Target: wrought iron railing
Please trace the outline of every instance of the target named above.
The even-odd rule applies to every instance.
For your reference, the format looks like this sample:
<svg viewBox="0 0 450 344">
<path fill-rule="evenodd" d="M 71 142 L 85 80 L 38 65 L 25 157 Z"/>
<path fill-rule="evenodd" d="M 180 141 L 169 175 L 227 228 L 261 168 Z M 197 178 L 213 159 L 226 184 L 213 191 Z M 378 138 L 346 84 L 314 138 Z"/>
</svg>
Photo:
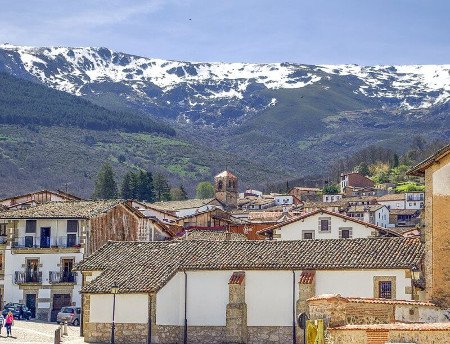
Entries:
<svg viewBox="0 0 450 344">
<path fill-rule="evenodd" d="M 14 282 L 15 284 L 34 283 L 42 283 L 42 272 L 40 271 L 15 271 Z"/>
<path fill-rule="evenodd" d="M 74 272 L 70 272 L 62 271 L 64 272 L 58 271 L 50 271 L 49 274 L 49 282 L 50 284 L 59 283 L 72 283 L 76 284 L 76 280 L 77 274 Z"/>
</svg>

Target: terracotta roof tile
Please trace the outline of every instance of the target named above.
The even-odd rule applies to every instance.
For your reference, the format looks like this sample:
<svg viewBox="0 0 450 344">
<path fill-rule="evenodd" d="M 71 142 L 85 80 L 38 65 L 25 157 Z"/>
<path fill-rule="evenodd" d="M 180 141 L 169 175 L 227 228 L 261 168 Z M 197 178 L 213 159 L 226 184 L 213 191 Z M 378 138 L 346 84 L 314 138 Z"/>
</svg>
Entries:
<svg viewBox="0 0 450 344">
<path fill-rule="evenodd" d="M 237 284 L 241 285 L 244 281 L 245 277 L 245 273 L 244 271 L 240 271 L 238 272 L 233 272 L 232 276 L 230 277 L 229 284 Z"/>
<path fill-rule="evenodd" d="M 347 239 L 280 241 L 259 241 L 255 240 L 233 241 L 217 241 L 193 240 L 162 242 L 110 242 L 77 265 L 77 270 L 85 271 L 104 270 L 102 274 L 84 288 L 83 292 L 100 293 L 108 292 L 115 281 L 123 292 L 150 292 L 159 290 L 178 270 L 286 270 L 387 269 L 404 269 L 420 262 L 423 255 L 423 246 L 418 239 L 400 238 L 369 238 L 367 239 Z"/>
<path fill-rule="evenodd" d="M 315 271 L 310 271 L 306 270 L 308 271 L 302 271 L 299 281 L 300 284 L 312 284 L 314 280 L 315 275 Z"/>
</svg>

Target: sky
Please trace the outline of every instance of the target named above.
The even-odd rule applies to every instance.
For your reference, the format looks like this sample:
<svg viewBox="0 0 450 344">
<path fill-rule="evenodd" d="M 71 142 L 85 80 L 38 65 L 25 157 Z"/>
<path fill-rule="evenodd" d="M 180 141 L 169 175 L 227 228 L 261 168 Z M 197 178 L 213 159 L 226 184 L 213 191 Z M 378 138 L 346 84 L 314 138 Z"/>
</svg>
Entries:
<svg viewBox="0 0 450 344">
<path fill-rule="evenodd" d="M 0 0 L 0 43 L 36 46 L 103 46 L 114 50 L 148 57 L 188 61 L 259 62 L 286 62 L 312 64 L 337 64 L 352 63 L 365 65 L 386 64 L 450 64 L 450 1 L 446 0 L 291 0 L 75 0 Z"/>
</svg>

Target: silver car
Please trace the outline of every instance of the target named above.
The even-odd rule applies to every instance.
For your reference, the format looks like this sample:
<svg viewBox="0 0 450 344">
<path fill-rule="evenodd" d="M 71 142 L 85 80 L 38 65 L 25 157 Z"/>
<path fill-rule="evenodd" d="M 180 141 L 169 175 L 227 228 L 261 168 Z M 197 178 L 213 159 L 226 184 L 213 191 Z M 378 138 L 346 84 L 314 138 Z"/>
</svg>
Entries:
<svg viewBox="0 0 450 344">
<path fill-rule="evenodd" d="M 66 306 L 68 307 L 63 307 L 59 313 L 57 315 L 57 323 L 64 323 L 66 320 L 68 324 L 70 324 L 76 326 L 80 325 L 80 321 L 81 309 L 80 307 Z"/>
</svg>

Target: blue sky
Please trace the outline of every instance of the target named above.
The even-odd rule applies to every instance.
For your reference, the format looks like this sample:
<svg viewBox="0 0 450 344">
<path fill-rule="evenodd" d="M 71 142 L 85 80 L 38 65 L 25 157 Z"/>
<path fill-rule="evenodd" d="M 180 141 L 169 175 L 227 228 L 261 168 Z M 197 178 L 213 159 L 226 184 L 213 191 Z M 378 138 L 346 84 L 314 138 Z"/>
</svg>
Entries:
<svg viewBox="0 0 450 344">
<path fill-rule="evenodd" d="M 450 64 L 450 1 L 404 0 L 327 0 L 288 0 L 88 0 L 0 0 L 0 42 L 21 45 L 46 46 L 104 46 L 120 51 L 149 57 L 193 61 L 274 62 L 293 62 L 315 64 L 355 63 L 368 65 L 377 64 Z"/>
</svg>

